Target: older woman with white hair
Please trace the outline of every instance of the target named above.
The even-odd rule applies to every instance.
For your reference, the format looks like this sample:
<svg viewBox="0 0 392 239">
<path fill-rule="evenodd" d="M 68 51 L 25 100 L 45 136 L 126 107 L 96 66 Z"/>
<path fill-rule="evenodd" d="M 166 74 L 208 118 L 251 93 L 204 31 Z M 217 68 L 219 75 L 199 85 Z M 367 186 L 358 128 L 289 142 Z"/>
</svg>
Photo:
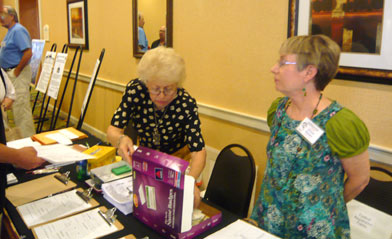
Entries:
<svg viewBox="0 0 392 239">
<path fill-rule="evenodd" d="M 132 80 L 128 83 L 120 105 L 114 114 L 110 126 L 108 127 L 107 134 L 108 139 L 112 145 L 118 148 L 118 153 L 130 163 L 134 143 L 130 137 L 124 135 L 124 129 L 130 121 L 132 125 L 138 134 L 139 145 L 158 150 L 165 153 L 174 155 L 184 159 L 190 159 L 190 169 L 189 174 L 196 179 L 200 176 L 205 164 L 206 156 L 205 146 L 200 127 L 200 123 L 197 104 L 195 99 L 191 97 L 187 91 L 181 87 L 182 83 L 185 79 L 185 64 L 183 58 L 170 48 L 158 47 L 145 53 L 138 66 L 139 79 Z M 195 185 L 195 205 L 197 205 L 200 199 L 197 187 Z"/>
</svg>

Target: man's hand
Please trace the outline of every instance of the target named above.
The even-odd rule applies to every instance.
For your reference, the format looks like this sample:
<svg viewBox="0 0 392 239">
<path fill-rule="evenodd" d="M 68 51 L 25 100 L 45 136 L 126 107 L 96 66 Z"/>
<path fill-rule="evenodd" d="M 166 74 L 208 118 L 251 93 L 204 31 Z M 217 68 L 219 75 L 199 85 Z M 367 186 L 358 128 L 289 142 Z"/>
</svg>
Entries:
<svg viewBox="0 0 392 239">
<path fill-rule="evenodd" d="M 14 101 L 14 100 L 7 97 L 5 97 L 1 104 L 4 109 L 5 110 L 9 110 L 11 108 Z"/>
<path fill-rule="evenodd" d="M 15 158 L 11 163 L 17 167 L 25 169 L 33 169 L 38 167 L 45 163 L 46 161 L 41 158 L 37 157 L 37 153 L 35 149 L 32 147 L 25 147 L 18 150 L 17 149 L 17 154 Z"/>
</svg>

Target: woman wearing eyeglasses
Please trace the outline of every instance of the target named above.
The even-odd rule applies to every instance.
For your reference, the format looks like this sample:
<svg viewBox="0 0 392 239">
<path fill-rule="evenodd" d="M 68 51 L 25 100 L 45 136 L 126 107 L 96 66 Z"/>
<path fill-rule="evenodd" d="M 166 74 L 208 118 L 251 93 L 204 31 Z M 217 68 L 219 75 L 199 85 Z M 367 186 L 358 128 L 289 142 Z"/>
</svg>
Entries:
<svg viewBox="0 0 392 239">
<path fill-rule="evenodd" d="M 357 196 L 367 184 L 369 179 L 369 158 L 368 154 L 369 134 L 365 125 L 355 114 L 335 101 L 324 96 L 322 92 L 326 86 L 334 77 L 337 71 L 340 52 L 339 46 L 328 37 L 321 35 L 299 36 L 287 39 L 280 48 L 280 60 L 270 69 L 274 75 L 276 89 L 286 96 L 274 101 L 269 109 L 267 118 L 271 133 L 271 137 L 267 147 L 268 162 L 260 194 L 251 217 L 262 228 L 282 238 L 350 238 L 350 230 L 347 212 L 346 203 Z"/>
<path fill-rule="evenodd" d="M 199 177 L 204 167 L 206 158 L 205 146 L 200 127 L 200 121 L 198 115 L 198 107 L 195 99 L 191 97 L 187 91 L 181 87 L 182 83 L 185 79 L 185 64 L 183 59 L 171 48 L 160 47 L 147 51 L 142 58 L 138 66 L 139 79 L 132 80 L 128 83 L 121 102 L 118 108 L 115 112 L 107 132 L 108 139 L 112 145 L 118 148 L 118 153 L 130 163 L 134 143 L 129 137 L 124 135 L 124 129 L 130 120 L 132 125 L 138 134 L 139 145 L 158 150 L 165 153 L 174 155 L 184 159 L 190 159 L 190 169 L 189 174 L 196 179 Z M 199 191 L 195 186 L 195 205 L 197 205 L 199 200 Z"/>
</svg>

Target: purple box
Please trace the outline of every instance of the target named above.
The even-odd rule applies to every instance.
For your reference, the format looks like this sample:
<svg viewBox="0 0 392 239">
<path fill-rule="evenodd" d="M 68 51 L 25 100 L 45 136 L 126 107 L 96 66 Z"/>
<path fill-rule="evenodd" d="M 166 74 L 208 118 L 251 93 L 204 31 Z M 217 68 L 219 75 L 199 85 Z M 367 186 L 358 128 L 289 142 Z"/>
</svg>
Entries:
<svg viewBox="0 0 392 239">
<path fill-rule="evenodd" d="M 197 235 L 220 223 L 222 215 L 221 212 L 205 204 L 201 204 L 200 210 L 209 217 L 209 218 L 192 227 L 193 198 L 194 184 L 194 178 L 185 174 L 189 164 L 188 162 L 179 158 L 144 147 L 139 147 L 132 156 L 132 165 L 134 172 L 133 190 L 134 200 L 134 210 L 133 215 L 141 221 L 159 233 L 169 238 L 192 238 Z"/>
</svg>

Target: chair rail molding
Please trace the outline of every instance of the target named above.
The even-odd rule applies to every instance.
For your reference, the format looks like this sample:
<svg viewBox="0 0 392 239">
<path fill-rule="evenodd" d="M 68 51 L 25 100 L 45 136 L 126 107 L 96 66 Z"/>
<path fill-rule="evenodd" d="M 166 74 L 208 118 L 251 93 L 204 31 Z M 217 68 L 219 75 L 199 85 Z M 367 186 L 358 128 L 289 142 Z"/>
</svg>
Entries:
<svg viewBox="0 0 392 239">
<path fill-rule="evenodd" d="M 208 116 L 213 117 L 217 119 L 226 121 L 243 126 L 258 130 L 262 132 L 269 132 L 269 128 L 267 124 L 266 118 L 251 115 L 240 112 L 230 110 L 207 104 L 198 102 L 199 113 Z M 389 148 L 373 144 L 370 144 L 369 149 L 369 154 L 372 161 L 378 162 L 390 165 L 392 165 L 392 148 Z M 105 79 L 97 78 L 96 85 L 113 90 L 121 92 L 124 92 L 126 84 L 110 81 Z M 90 82 L 91 76 L 79 73 L 78 80 L 79 80 L 88 84 Z M 94 133 L 102 137 L 107 135 L 103 132 L 90 126 L 91 133 Z M 65 70 L 63 76 L 67 77 L 69 71 Z M 75 78 L 75 73 L 72 72 L 71 78 Z"/>
</svg>

